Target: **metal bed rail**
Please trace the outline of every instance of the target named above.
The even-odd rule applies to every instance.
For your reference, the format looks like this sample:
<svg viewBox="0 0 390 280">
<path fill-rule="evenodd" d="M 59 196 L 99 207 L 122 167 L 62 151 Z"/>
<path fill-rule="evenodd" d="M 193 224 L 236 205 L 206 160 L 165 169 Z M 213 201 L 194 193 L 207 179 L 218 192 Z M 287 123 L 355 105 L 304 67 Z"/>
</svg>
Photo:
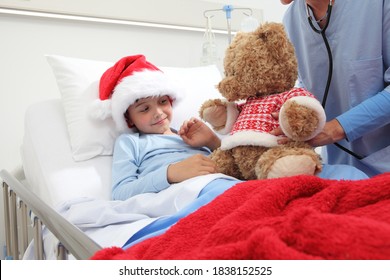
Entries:
<svg viewBox="0 0 390 280">
<path fill-rule="evenodd" d="M 72 254 L 76 259 L 89 259 L 96 252 L 102 248 L 75 226 L 68 221 L 31 191 L 22 184 L 16 177 L 12 175 L 5 169 L 0 172 L 0 177 L 3 181 L 4 216 L 5 224 L 6 246 L 7 259 L 12 259 L 17 260 L 21 258 L 26 250 L 28 245 L 28 221 L 31 214 L 32 219 L 33 235 L 35 254 L 35 259 L 44 259 L 44 245 L 42 237 L 42 226 L 44 225 L 58 239 L 60 243 L 57 249 L 57 259 L 67 259 L 68 253 Z"/>
</svg>

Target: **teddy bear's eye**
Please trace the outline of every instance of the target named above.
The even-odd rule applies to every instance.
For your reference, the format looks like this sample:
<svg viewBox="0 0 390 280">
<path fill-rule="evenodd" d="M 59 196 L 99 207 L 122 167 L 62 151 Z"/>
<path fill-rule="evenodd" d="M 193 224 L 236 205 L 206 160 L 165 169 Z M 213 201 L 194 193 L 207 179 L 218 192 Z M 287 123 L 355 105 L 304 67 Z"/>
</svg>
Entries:
<svg viewBox="0 0 390 280">
<path fill-rule="evenodd" d="M 234 67 L 231 65 L 229 67 L 225 67 L 224 73 L 225 71 L 225 76 L 234 76 L 236 72 Z"/>
</svg>

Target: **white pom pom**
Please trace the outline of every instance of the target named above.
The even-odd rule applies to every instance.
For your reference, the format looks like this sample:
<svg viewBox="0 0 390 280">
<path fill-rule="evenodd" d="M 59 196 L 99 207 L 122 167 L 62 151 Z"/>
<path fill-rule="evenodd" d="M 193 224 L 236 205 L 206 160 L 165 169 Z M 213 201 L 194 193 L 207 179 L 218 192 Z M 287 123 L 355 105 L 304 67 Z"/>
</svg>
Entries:
<svg viewBox="0 0 390 280">
<path fill-rule="evenodd" d="M 88 111 L 89 116 L 94 119 L 97 119 L 104 120 L 112 116 L 111 101 L 110 99 L 104 100 L 103 101 L 98 99 L 99 100 L 95 100 L 91 105 Z"/>
</svg>

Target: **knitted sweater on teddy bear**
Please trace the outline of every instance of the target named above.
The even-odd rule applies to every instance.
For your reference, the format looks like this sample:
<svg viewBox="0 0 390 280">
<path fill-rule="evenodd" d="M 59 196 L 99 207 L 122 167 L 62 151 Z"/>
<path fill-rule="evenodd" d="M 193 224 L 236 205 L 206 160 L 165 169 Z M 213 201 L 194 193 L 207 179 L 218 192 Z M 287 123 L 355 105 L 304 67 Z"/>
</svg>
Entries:
<svg viewBox="0 0 390 280">
<path fill-rule="evenodd" d="M 222 139 L 221 148 L 223 150 L 231 149 L 237 146 L 250 145 L 270 147 L 277 146 L 277 139 L 280 137 L 272 135 L 268 133 L 279 126 L 279 122 L 272 117 L 271 113 L 275 112 L 279 112 L 284 103 L 288 100 L 295 97 L 302 96 L 308 97 L 309 99 L 314 98 L 315 102 L 317 102 L 313 94 L 302 88 L 295 88 L 282 93 L 261 97 L 252 97 L 247 99 L 245 103 L 237 105 L 237 109 L 240 113 L 234 123 L 229 136 Z"/>
</svg>

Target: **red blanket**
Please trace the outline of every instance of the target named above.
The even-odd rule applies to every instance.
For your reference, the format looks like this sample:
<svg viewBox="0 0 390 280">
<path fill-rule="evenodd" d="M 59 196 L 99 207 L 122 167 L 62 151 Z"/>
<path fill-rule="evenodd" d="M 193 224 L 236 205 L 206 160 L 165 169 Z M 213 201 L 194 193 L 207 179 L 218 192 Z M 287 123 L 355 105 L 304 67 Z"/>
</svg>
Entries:
<svg viewBox="0 0 390 280">
<path fill-rule="evenodd" d="M 370 179 L 357 181 L 342 181 L 326 180 L 309 176 L 299 176 L 287 178 L 250 181 L 238 184 L 196 212 L 182 219 L 164 234 L 144 241 L 126 250 L 118 248 L 106 248 L 96 253 L 91 259 L 302 259 L 390 259 L 390 172 Z"/>
</svg>

